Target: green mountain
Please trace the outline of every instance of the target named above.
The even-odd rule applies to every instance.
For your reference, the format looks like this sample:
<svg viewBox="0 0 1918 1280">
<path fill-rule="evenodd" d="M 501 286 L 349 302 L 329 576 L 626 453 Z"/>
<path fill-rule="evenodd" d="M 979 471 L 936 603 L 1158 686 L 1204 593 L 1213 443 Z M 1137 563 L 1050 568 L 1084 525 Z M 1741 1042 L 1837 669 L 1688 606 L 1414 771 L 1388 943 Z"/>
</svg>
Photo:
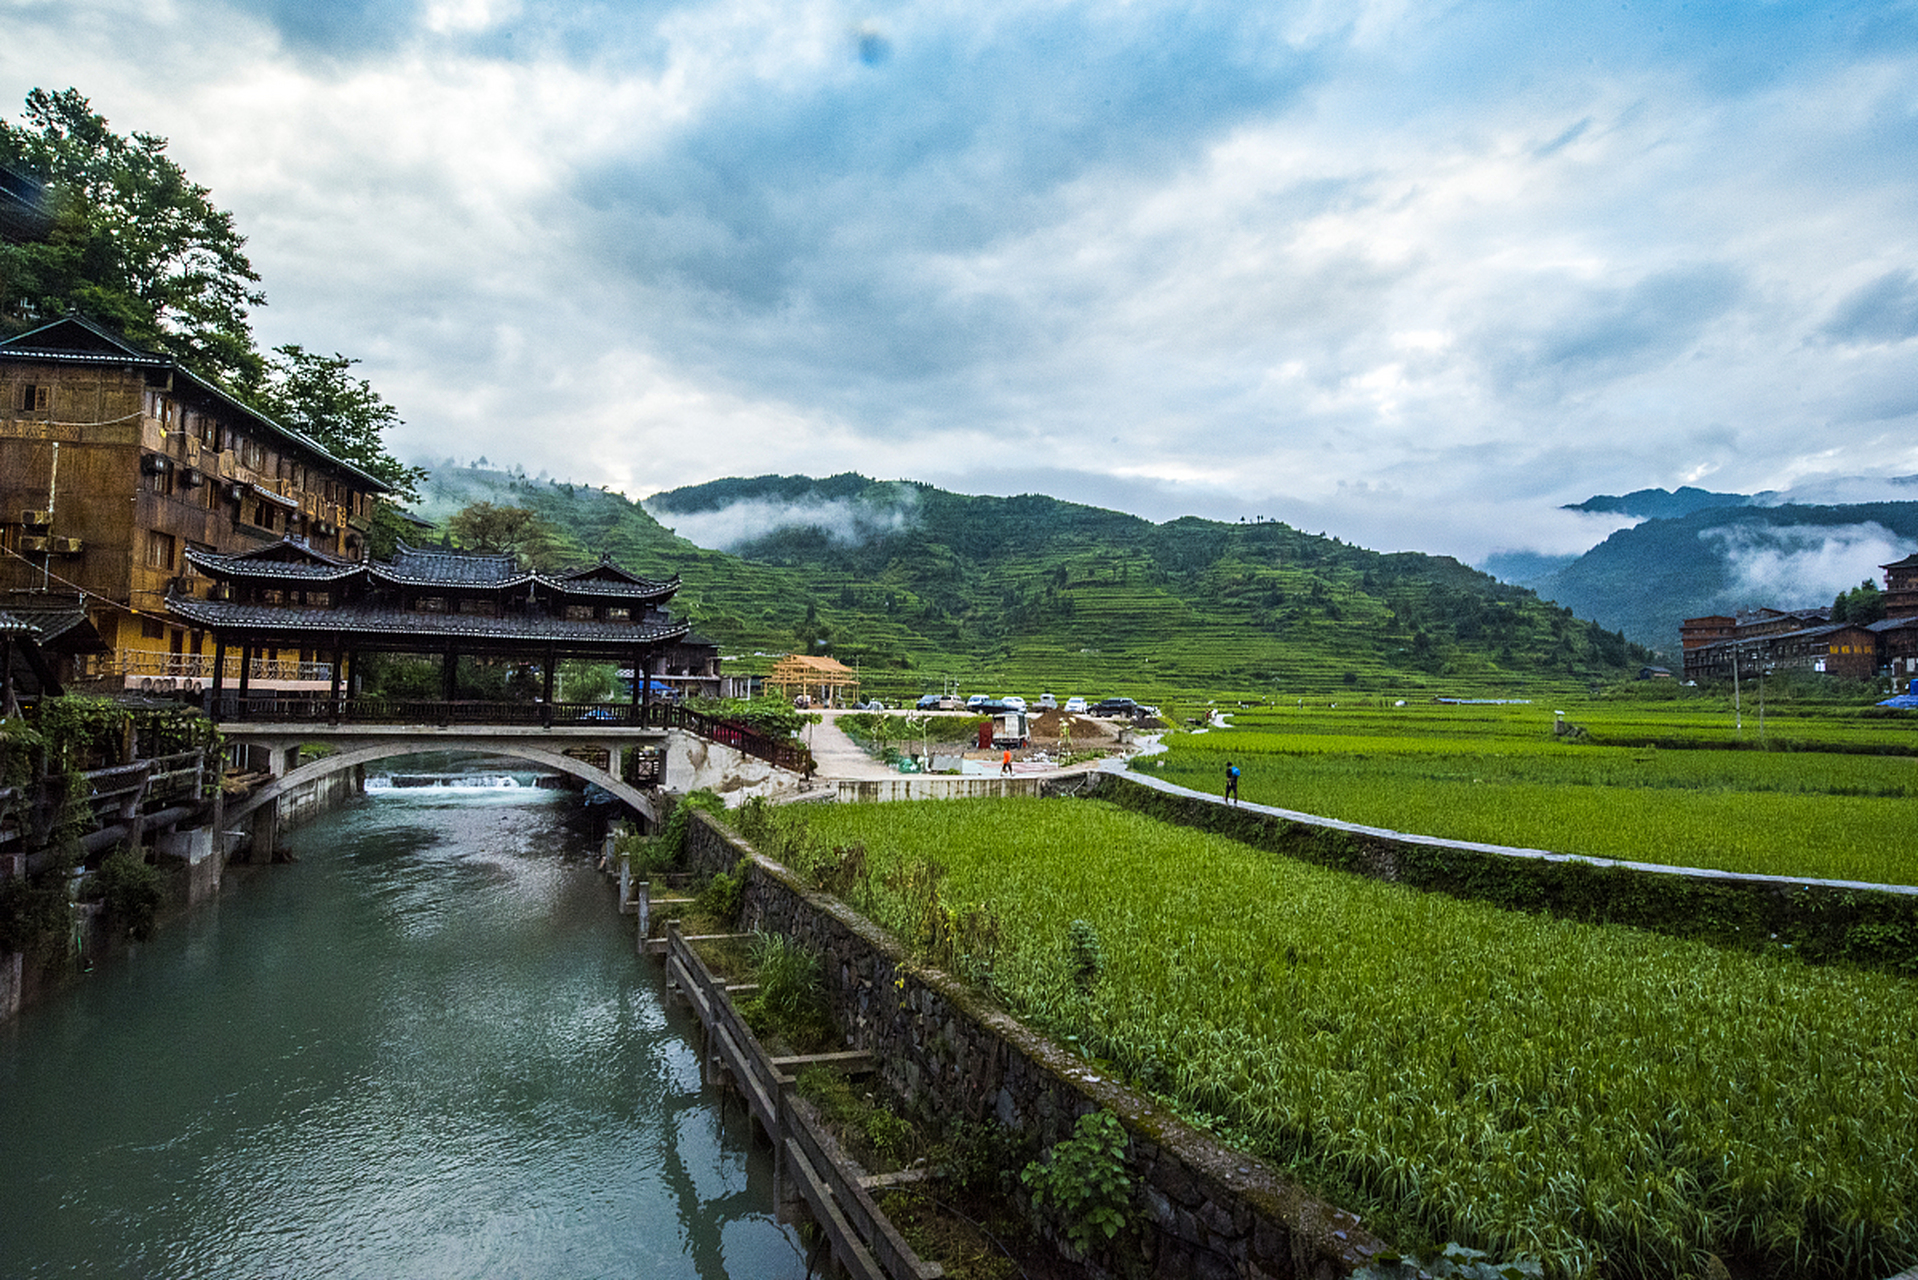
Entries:
<svg viewBox="0 0 1918 1280">
<path fill-rule="evenodd" d="M 1680 518 L 1700 510 L 1751 505 L 1756 499 L 1749 495 L 1708 491 L 1689 486 L 1683 486 L 1674 491 L 1657 488 L 1642 489 L 1623 495 L 1598 495 L 1578 504 L 1568 504 L 1562 509 L 1590 513 L 1615 513 L 1637 518 Z"/>
<path fill-rule="evenodd" d="M 957 678 L 968 691 L 1171 697 L 1180 693 L 1482 692 L 1585 684 L 1631 674 L 1648 655 L 1622 638 L 1449 558 L 1374 552 L 1277 523 L 1231 524 L 1188 518 L 1162 523 L 1037 495 L 1002 498 L 955 494 L 919 483 L 874 481 L 857 475 L 728 479 L 654 495 L 642 507 L 619 494 L 495 469 L 435 466 L 419 513 L 438 522 L 475 500 L 532 508 L 559 531 L 563 554 L 584 559 L 604 551 L 640 573 L 683 575 L 679 606 L 745 670 L 761 670 L 787 651 L 826 652 L 860 668 L 867 691 L 904 698 Z"/>
<path fill-rule="evenodd" d="M 1828 506 L 1800 505 L 1715 507 L 1695 510 L 1679 518 L 1650 520 L 1614 534 L 1570 565 L 1530 582 L 1541 596 L 1670 655 L 1678 652 L 1678 624 L 1687 617 L 1732 613 L 1743 608 L 1829 605 L 1836 591 L 1879 576 L 1878 566 L 1918 548 L 1918 502 L 1886 502 Z"/>
<path fill-rule="evenodd" d="M 1230 524 L 1187 518 L 1163 524 L 1042 496 L 980 497 L 854 475 L 729 479 L 655 495 L 641 507 L 619 494 L 494 470 L 442 466 L 434 469 L 421 514 L 439 521 L 474 500 L 530 507 L 561 532 L 564 554 L 583 557 L 604 551 L 641 572 L 682 574 L 681 607 L 749 671 L 790 650 L 826 652 L 860 667 L 868 691 L 905 697 L 956 678 L 970 690 L 1171 696 L 1180 692 L 1315 694 L 1340 691 L 1481 692 L 1586 683 L 1632 673 L 1646 655 L 1628 642 L 1448 558 L 1373 552 L 1276 523 Z"/>
</svg>

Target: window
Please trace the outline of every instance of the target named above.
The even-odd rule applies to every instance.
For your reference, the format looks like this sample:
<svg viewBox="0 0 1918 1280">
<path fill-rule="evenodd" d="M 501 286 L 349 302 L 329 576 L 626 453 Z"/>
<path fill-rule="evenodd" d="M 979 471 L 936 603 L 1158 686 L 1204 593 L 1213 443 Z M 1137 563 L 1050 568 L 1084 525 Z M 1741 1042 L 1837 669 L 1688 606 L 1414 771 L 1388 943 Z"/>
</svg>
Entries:
<svg viewBox="0 0 1918 1280">
<path fill-rule="evenodd" d="M 565 606 L 564 616 L 567 621 L 592 621 L 594 614 L 592 606 L 584 605 L 570 604 Z"/>
<path fill-rule="evenodd" d="M 497 606 L 494 601 L 486 599 L 460 599 L 458 611 L 462 614 L 491 617 L 498 616 Z"/>
<path fill-rule="evenodd" d="M 170 570 L 174 566 L 175 538 L 171 535 L 155 531 L 148 531 L 146 541 L 146 565 L 151 568 Z"/>
<path fill-rule="evenodd" d="M 447 602 L 445 597 L 429 596 L 420 598 L 417 605 L 418 611 L 433 613 L 445 613 L 447 609 Z"/>
<path fill-rule="evenodd" d="M 30 413 L 42 413 L 48 411 L 50 404 L 50 386 L 38 384 L 26 384 L 21 387 L 21 394 L 18 405 L 20 411 Z"/>
<path fill-rule="evenodd" d="M 631 621 L 631 612 L 629 608 L 621 607 L 609 607 L 606 611 L 606 622 L 627 623 Z"/>
<path fill-rule="evenodd" d="M 166 633 L 166 628 L 161 621 L 151 618 L 142 618 L 142 638 L 147 639 L 163 639 Z"/>
</svg>

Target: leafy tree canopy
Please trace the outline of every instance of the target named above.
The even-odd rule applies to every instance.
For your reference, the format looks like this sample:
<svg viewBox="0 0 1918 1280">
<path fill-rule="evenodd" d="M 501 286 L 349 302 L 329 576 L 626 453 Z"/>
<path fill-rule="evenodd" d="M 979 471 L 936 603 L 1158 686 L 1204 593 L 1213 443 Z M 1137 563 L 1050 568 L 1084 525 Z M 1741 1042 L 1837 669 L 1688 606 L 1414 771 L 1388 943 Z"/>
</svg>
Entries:
<svg viewBox="0 0 1918 1280">
<path fill-rule="evenodd" d="M 254 396 L 255 404 L 279 422 L 312 438 L 336 456 L 352 463 L 387 483 L 399 500 L 410 503 L 418 500 L 417 486 L 426 476 L 426 470 L 401 463 L 382 448 L 382 433 L 402 423 L 395 408 L 381 397 L 366 380 L 352 377 L 349 370 L 357 361 L 338 353 L 326 357 L 293 343 L 276 347 L 266 362 L 266 376 Z"/>
<path fill-rule="evenodd" d="M 1841 593 L 1835 598 L 1830 617 L 1832 623 L 1848 623 L 1861 626 L 1884 619 L 1887 611 L 1883 594 L 1874 580 L 1866 579 L 1857 588 Z"/>
<path fill-rule="evenodd" d="M 562 555 L 557 532 L 532 510 L 523 507 L 501 506 L 482 501 L 469 504 L 446 520 L 445 531 L 460 548 L 474 551 L 511 554 L 538 569 L 554 568 Z"/>
<path fill-rule="evenodd" d="M 397 413 L 365 380 L 349 375 L 354 360 L 338 353 L 327 357 L 290 343 L 263 357 L 254 344 L 248 309 L 266 302 L 230 213 L 214 206 L 209 189 L 194 183 L 166 153 L 167 140 L 147 133 L 117 134 L 76 88 L 50 93 L 37 88 L 27 95 L 24 126 L 0 120 L 0 161 L 44 182 L 51 220 L 45 240 L 0 245 L 0 328 L 19 331 L 75 311 L 119 329 L 131 341 L 164 352 L 391 486 L 399 500 L 415 502 L 424 471 L 401 463 L 382 448 L 381 433 L 401 423 Z"/>
<path fill-rule="evenodd" d="M 52 221 L 46 241 L 0 247 L 0 311 L 16 326 L 32 326 L 75 310 L 112 324 L 136 342 L 164 351 L 237 391 L 255 382 L 263 369 L 248 321 L 248 308 L 265 302 L 231 214 L 213 205 L 208 189 L 195 183 L 165 154 L 167 140 L 148 134 L 117 135 L 77 89 L 50 93 L 36 88 L 26 97 L 26 128 L 0 121 L 0 160 L 43 180 Z"/>
</svg>

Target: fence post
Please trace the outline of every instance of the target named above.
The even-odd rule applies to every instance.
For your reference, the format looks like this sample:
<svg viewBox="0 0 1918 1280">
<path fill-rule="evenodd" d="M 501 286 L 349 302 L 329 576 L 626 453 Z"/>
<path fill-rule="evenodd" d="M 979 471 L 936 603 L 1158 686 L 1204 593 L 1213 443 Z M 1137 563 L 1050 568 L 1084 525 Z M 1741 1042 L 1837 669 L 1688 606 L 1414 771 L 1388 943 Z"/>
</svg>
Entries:
<svg viewBox="0 0 1918 1280">
<path fill-rule="evenodd" d="M 650 881 L 639 881 L 635 886 L 635 900 L 634 904 L 637 916 L 637 949 L 642 955 L 646 949 L 646 942 L 650 933 Z"/>
</svg>

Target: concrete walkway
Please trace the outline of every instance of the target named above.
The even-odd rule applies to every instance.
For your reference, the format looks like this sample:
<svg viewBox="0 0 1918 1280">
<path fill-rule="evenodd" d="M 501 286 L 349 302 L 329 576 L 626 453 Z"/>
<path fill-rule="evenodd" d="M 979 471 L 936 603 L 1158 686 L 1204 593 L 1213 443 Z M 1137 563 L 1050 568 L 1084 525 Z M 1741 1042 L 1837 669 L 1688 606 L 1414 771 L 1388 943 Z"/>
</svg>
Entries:
<svg viewBox="0 0 1918 1280">
<path fill-rule="evenodd" d="M 846 711 L 828 710 L 822 712 L 822 722 L 805 730 L 800 737 L 808 742 L 817 765 L 816 778 L 821 783 L 897 781 L 904 779 L 938 780 L 942 775 L 904 774 L 868 756 L 835 722 Z M 1019 778 L 1041 777 L 1048 778 L 1072 776 L 1123 762 L 1121 758 L 1107 757 L 1084 761 L 1063 767 L 1044 762 L 1013 760 L 1013 776 Z M 1001 777 L 995 753 L 984 777 Z M 981 775 L 966 775 L 962 778 L 949 778 L 950 782 L 976 782 Z M 1155 738 L 1140 744 L 1147 751 L 1159 749 Z M 949 750 L 959 750 L 954 744 L 946 744 Z M 902 747 L 912 748 L 915 744 L 901 743 Z"/>
</svg>

